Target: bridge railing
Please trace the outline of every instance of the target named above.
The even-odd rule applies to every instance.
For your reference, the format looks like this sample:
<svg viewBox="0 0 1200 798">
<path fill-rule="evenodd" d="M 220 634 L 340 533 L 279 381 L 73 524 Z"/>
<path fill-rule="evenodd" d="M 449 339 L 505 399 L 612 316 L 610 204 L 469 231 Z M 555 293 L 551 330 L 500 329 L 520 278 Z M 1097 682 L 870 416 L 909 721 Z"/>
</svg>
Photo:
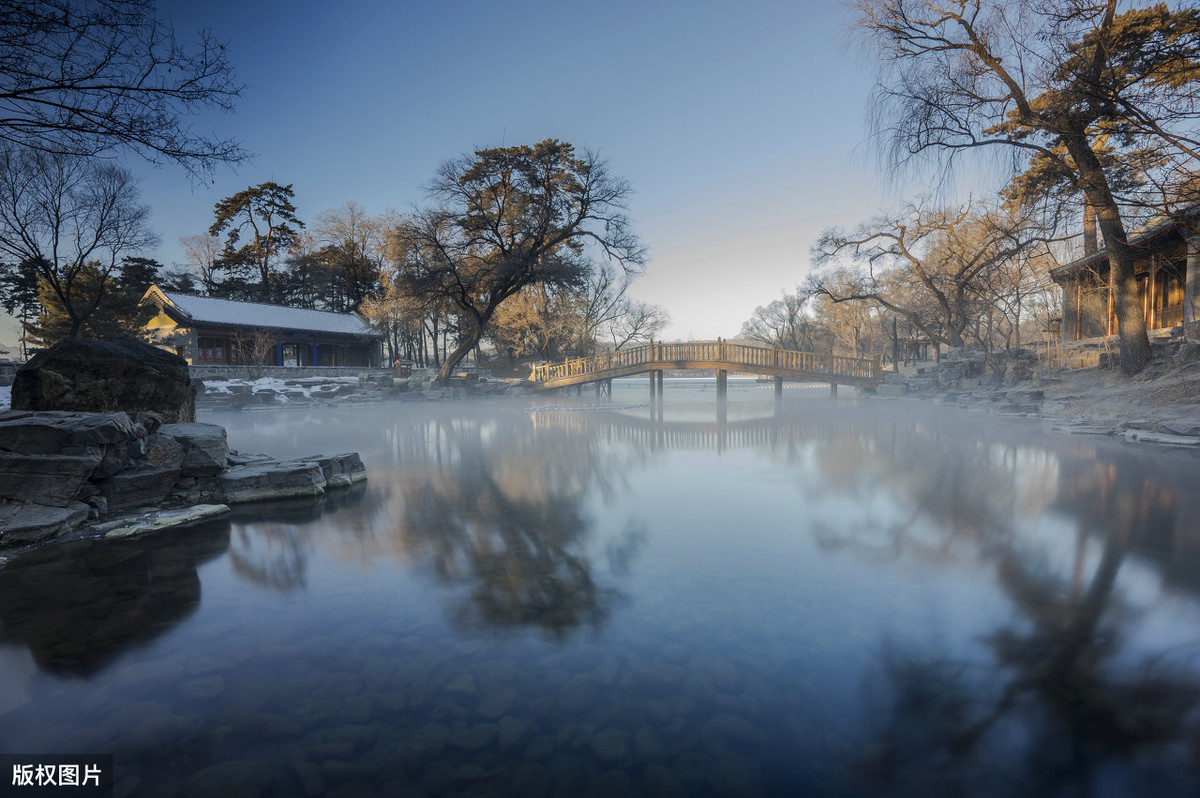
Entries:
<svg viewBox="0 0 1200 798">
<path fill-rule="evenodd" d="M 878 359 L 855 358 L 808 353 L 750 344 L 734 344 L 720 340 L 715 342 L 655 343 L 604 353 L 589 357 L 570 359 L 562 363 L 533 365 L 530 381 L 542 382 L 604 373 L 650 363 L 695 362 L 729 363 L 750 368 L 758 366 L 861 379 L 883 379 Z"/>
</svg>

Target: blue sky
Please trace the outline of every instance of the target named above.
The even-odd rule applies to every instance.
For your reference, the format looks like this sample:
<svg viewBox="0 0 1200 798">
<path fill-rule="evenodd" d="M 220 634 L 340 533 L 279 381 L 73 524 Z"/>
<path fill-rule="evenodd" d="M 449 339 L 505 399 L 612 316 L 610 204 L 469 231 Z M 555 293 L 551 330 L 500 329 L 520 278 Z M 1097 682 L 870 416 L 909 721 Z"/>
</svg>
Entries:
<svg viewBox="0 0 1200 798">
<path fill-rule="evenodd" d="M 904 194 L 885 183 L 865 142 L 872 67 L 846 48 L 847 8 L 836 2 L 651 2 L 558 3 L 449 0 L 434 2 L 190 1 L 159 4 L 182 39 L 205 26 L 227 44 L 247 89 L 235 114 L 197 117 L 196 128 L 238 137 L 256 158 L 236 171 L 221 170 L 208 187 L 194 187 L 179 169 L 128 162 L 144 178 L 143 189 L 162 243 L 154 256 L 167 265 L 183 261 L 178 238 L 206 231 L 218 199 L 267 180 L 293 184 L 300 217 L 305 220 L 352 199 L 372 213 L 411 210 L 441 160 L 480 148 L 557 138 L 600 151 L 613 173 L 633 181 L 631 217 L 651 256 L 644 276 L 633 286 L 633 296 L 665 306 L 673 319 L 667 338 L 733 337 L 754 309 L 794 287 L 808 272 L 808 249 L 825 226 L 855 224 Z"/>
</svg>

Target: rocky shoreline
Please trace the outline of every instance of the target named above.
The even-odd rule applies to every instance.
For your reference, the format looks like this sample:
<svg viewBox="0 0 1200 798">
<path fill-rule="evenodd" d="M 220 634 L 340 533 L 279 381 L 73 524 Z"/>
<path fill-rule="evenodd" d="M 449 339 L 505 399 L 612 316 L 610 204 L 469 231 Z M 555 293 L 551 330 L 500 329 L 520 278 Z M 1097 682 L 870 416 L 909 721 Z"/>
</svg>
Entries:
<svg viewBox="0 0 1200 798">
<path fill-rule="evenodd" d="M 277 460 L 266 455 L 244 455 L 228 448 L 224 427 L 196 422 L 165 424 L 157 413 L 42 411 L 9 410 L 0 412 L 0 549 L 82 537 L 117 537 L 194 523 L 229 513 L 230 505 L 291 497 L 315 497 L 366 479 L 366 470 L 357 452 Z"/>
<path fill-rule="evenodd" d="M 911 398 L 998 415 L 1031 417 L 1045 420 L 1055 430 L 1071 434 L 1119 437 L 1131 443 L 1200 448 L 1200 344 L 1184 342 L 1160 354 L 1152 368 L 1134 378 L 1124 377 L 1106 364 L 1068 370 L 1047 368 L 1035 351 L 1019 350 L 1003 355 L 1003 369 L 983 352 L 955 351 L 944 357 L 942 364 L 920 367 L 910 374 L 888 373 L 875 394 L 883 398 Z"/>
</svg>

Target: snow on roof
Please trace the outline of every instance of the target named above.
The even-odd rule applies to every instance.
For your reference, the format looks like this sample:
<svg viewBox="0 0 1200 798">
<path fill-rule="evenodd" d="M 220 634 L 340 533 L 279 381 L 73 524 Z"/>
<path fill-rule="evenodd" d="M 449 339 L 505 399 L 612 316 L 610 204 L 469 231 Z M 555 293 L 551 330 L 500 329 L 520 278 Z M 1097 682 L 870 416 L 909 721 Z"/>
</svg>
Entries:
<svg viewBox="0 0 1200 798">
<path fill-rule="evenodd" d="M 163 297 L 195 323 L 229 326 L 252 327 L 371 336 L 378 335 L 363 319 L 355 314 L 345 314 L 256 303 L 219 299 L 165 291 L 154 287 Z"/>
</svg>

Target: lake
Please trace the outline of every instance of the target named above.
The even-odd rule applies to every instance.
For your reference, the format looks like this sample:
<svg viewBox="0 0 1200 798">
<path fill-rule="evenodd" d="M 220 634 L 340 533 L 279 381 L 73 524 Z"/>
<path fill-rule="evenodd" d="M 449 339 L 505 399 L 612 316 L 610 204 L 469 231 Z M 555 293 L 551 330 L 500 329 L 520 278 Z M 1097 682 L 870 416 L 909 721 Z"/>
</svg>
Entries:
<svg viewBox="0 0 1200 798">
<path fill-rule="evenodd" d="M 115 754 L 117 795 L 548 796 L 1196 796 L 1200 788 L 1200 464 L 1195 453 L 1054 432 L 1043 421 L 998 418 L 927 404 L 863 399 L 845 387 L 835 404 L 824 386 L 789 385 L 778 404 L 771 385 L 733 379 L 723 408 L 711 380 L 667 380 L 664 401 L 650 403 L 645 379 L 617 381 L 611 398 L 594 395 L 201 413 L 198 420 L 225 425 L 232 449 L 283 456 L 357 450 L 368 467 L 369 481 L 316 500 L 239 506 L 227 520 L 135 539 L 54 545 L 0 563 L 0 753 Z"/>
</svg>

